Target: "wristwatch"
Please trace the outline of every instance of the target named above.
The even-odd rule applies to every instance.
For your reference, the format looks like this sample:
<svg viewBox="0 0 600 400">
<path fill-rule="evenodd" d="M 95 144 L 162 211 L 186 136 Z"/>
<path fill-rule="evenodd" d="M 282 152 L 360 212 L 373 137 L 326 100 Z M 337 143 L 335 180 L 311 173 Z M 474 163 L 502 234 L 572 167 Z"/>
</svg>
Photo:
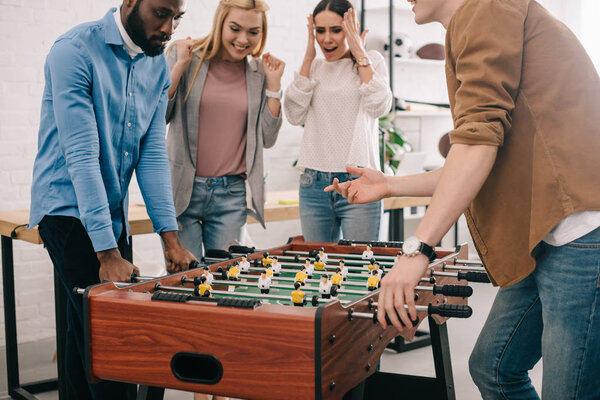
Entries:
<svg viewBox="0 0 600 400">
<path fill-rule="evenodd" d="M 283 90 L 281 90 L 278 92 L 274 92 L 267 89 L 265 89 L 265 96 L 268 97 L 277 99 L 281 99 L 283 94 Z"/>
<path fill-rule="evenodd" d="M 403 255 L 411 257 L 420 254 L 424 254 L 432 262 L 437 256 L 433 247 L 425 243 L 415 236 L 411 236 L 404 241 L 402 248 Z"/>
<path fill-rule="evenodd" d="M 371 61 L 369 57 L 365 56 L 362 57 L 356 60 L 356 62 L 359 67 L 366 67 L 371 65 Z"/>
</svg>

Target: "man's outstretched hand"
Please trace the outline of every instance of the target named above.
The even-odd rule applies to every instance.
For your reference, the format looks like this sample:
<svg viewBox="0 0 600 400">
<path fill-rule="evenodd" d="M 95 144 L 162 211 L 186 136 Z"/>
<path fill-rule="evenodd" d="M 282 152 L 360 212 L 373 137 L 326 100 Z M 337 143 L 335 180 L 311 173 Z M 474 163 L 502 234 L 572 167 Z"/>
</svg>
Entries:
<svg viewBox="0 0 600 400">
<path fill-rule="evenodd" d="M 324 189 L 325 192 L 336 191 L 345 198 L 347 198 L 349 203 L 367 203 L 377 201 L 389 196 L 390 190 L 386 177 L 382 172 L 373 169 L 350 166 L 346 167 L 347 172 L 353 175 L 360 175 L 357 179 L 341 183 L 335 177 L 333 183 Z"/>
</svg>

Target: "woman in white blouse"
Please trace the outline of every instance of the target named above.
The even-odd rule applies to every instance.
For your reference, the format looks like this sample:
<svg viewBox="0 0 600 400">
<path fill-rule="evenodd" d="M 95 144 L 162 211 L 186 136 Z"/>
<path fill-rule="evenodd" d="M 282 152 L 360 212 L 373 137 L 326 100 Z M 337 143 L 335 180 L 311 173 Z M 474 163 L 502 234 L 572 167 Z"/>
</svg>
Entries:
<svg viewBox="0 0 600 400">
<path fill-rule="evenodd" d="M 333 242 L 339 241 L 341 228 L 344 238 L 354 240 L 377 240 L 382 210 L 382 202 L 363 204 L 350 204 L 340 195 L 335 192 L 326 193 L 322 190 L 336 178 L 341 182 L 355 178 L 346 172 L 346 165 L 363 166 L 379 169 L 378 130 L 378 119 L 390 110 L 393 98 L 389 86 L 385 64 L 382 55 L 375 51 L 366 51 L 363 44 L 366 30 L 361 37 L 352 4 L 346 0 L 322 0 L 308 18 L 308 45 L 301 69 L 286 91 L 284 105 L 285 115 L 292 125 L 304 125 L 304 133 L 298 162 L 298 166 L 303 172 L 300 179 L 300 212 L 302 232 L 306 240 Z M 325 58 L 316 59 L 315 39 Z"/>
</svg>

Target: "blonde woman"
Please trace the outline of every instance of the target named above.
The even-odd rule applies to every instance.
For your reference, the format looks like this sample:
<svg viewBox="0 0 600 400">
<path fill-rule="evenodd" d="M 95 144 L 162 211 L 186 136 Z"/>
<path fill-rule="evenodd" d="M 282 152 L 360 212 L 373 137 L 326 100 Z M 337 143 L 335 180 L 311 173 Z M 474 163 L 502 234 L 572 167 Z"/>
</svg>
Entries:
<svg viewBox="0 0 600 400">
<path fill-rule="evenodd" d="M 181 231 L 180 240 L 198 258 L 202 257 L 203 249 L 224 249 L 232 240 L 239 240 L 248 213 L 264 225 L 263 149 L 274 146 L 281 124 L 281 78 L 285 66 L 284 62 L 267 53 L 262 56 L 267 37 L 267 24 L 266 13 L 269 8 L 264 0 L 221 0 L 216 10 L 211 31 L 207 36 L 199 39 L 189 38 L 175 42 L 169 49 L 167 58 L 169 63 L 172 81 L 166 118 L 170 125 L 167 138 L 167 146 L 172 175 L 175 207 Z M 246 195 L 246 182 L 251 192 L 251 205 L 247 208 Z"/>
</svg>

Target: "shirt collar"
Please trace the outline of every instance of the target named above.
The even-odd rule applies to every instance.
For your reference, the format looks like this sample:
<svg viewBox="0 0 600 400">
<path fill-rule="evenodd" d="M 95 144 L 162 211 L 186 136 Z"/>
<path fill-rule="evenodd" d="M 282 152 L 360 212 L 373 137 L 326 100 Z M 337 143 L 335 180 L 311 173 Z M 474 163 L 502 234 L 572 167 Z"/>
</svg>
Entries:
<svg viewBox="0 0 600 400">
<path fill-rule="evenodd" d="M 114 19 L 119 32 L 121 37 L 126 51 L 127 51 L 131 58 L 135 58 L 139 54 L 144 52 L 139 46 L 135 44 L 126 31 L 122 23 L 120 15 L 119 9 L 115 9 L 113 13 Z"/>
</svg>

